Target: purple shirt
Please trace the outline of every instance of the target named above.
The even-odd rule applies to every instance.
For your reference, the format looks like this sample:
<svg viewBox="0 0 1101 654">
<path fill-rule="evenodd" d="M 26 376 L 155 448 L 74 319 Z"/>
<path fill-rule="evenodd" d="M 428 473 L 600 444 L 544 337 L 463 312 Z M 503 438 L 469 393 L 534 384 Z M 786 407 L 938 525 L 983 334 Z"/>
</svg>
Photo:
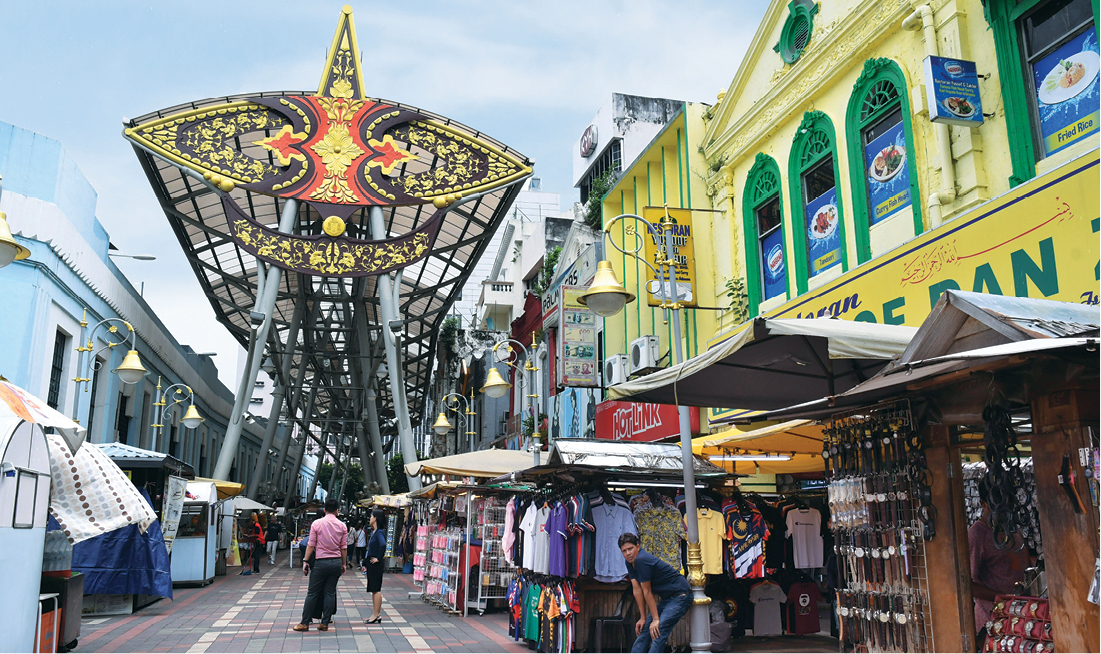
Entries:
<svg viewBox="0 0 1101 654">
<path fill-rule="evenodd" d="M 549 535 L 549 554 L 548 559 L 549 575 L 566 577 L 566 551 L 565 547 L 567 535 L 567 510 L 562 502 L 557 502 L 553 508 L 546 524 L 546 531 Z"/>
</svg>

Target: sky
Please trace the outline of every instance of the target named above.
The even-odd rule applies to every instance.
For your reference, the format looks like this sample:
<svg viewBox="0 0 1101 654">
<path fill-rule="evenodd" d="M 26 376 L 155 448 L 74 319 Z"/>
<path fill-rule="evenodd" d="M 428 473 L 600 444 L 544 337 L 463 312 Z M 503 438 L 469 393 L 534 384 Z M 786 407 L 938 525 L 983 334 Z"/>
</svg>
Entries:
<svg viewBox="0 0 1101 654">
<path fill-rule="evenodd" d="M 235 389 L 238 345 L 217 322 L 129 144 L 121 137 L 121 120 L 193 100 L 248 92 L 315 89 L 344 1 L 188 2 L 37 2 L 7 1 L 0 9 L 0 120 L 60 141 L 98 193 L 97 216 L 121 252 L 156 254 L 157 261 L 115 260 L 121 268 L 179 340 L 200 352 L 216 352 L 221 381 Z M 596 112 L 615 92 L 711 103 L 733 78 L 768 4 L 762 0 L 637 0 L 512 2 L 426 1 L 352 3 L 369 96 L 402 102 L 450 117 L 494 137 L 533 159 L 544 190 L 562 193 L 563 207 L 578 199 L 571 170 L 572 148 Z"/>
</svg>

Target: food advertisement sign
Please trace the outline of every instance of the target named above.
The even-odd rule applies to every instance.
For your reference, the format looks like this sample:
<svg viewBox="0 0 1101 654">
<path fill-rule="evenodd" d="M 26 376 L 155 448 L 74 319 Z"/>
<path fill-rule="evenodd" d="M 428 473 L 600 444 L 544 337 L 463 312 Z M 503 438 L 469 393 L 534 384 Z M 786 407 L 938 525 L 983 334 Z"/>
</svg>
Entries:
<svg viewBox="0 0 1101 654">
<path fill-rule="evenodd" d="M 561 322 L 560 335 L 561 351 L 559 357 L 561 364 L 561 385 L 571 387 L 598 387 L 597 335 L 596 314 L 578 301 L 577 297 L 586 291 L 588 287 L 564 285 L 561 288 Z"/>
<path fill-rule="evenodd" d="M 1099 153 L 1095 150 L 1025 183 L 920 236 L 764 314 L 771 318 L 820 318 L 828 314 L 839 319 L 917 327 L 921 325 L 946 289 L 1098 305 L 1101 264 L 1101 202 L 1097 189 Z M 709 414 L 712 424 L 748 417 L 753 412 L 732 408 L 712 408 Z M 734 329 L 709 340 L 708 347 L 713 348 L 738 334 Z"/>
<path fill-rule="evenodd" d="M 1098 131 L 1101 102 L 1098 79 L 1100 68 L 1096 30 L 1090 28 L 1035 64 L 1033 70 L 1039 119 L 1045 155 L 1050 155 Z"/>
<path fill-rule="evenodd" d="M 911 205 L 911 189 L 904 128 L 904 123 L 900 121 L 865 147 L 865 153 L 872 225 L 876 224 Z"/>
<path fill-rule="evenodd" d="M 692 213 L 690 209 L 679 209 L 669 208 L 668 213 L 673 222 L 672 229 L 673 250 L 672 255 L 676 273 L 676 300 L 687 306 L 696 306 L 695 278 Z M 659 230 L 655 232 L 647 228 L 647 234 L 643 235 L 644 253 L 647 261 L 660 271 L 659 258 L 664 258 L 665 244 L 661 224 L 665 219 L 666 207 L 644 207 L 642 216 Z M 657 276 L 647 268 L 648 281 L 646 285 L 648 306 L 660 306 L 662 290 Z M 665 292 L 667 298 L 672 299 L 673 290 L 667 278 Z"/>
<path fill-rule="evenodd" d="M 970 61 L 930 56 L 924 60 L 924 66 L 930 119 L 935 122 L 965 127 L 980 127 L 983 123 L 983 118 L 976 66 L 974 62 Z"/>
<path fill-rule="evenodd" d="M 762 240 L 762 249 L 764 298 L 768 299 L 784 293 L 787 289 L 785 259 L 783 246 L 782 229 L 776 228 Z"/>
<path fill-rule="evenodd" d="M 807 247 L 809 275 L 812 277 L 829 268 L 841 263 L 841 246 L 836 186 L 808 203 L 806 208 L 807 230 Z"/>
</svg>

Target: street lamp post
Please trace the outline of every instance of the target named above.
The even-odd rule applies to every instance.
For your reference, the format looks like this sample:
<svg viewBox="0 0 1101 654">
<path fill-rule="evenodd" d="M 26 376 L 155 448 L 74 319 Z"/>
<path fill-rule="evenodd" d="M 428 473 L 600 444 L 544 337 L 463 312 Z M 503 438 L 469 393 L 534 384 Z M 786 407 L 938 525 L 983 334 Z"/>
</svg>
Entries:
<svg viewBox="0 0 1101 654">
<path fill-rule="evenodd" d="M 607 222 L 603 231 L 614 248 L 646 264 L 657 275 L 663 318 L 667 321 L 672 316 L 675 365 L 684 361 L 679 314 L 681 307 L 676 294 L 676 270 L 673 258 L 673 223 L 666 204 L 665 217 L 658 228 L 640 216 L 632 214 L 622 214 Z M 688 580 L 691 587 L 693 602 L 690 612 L 690 646 L 693 651 L 705 652 L 711 650 L 709 617 L 707 605 L 711 602 L 704 592 L 705 580 L 699 534 L 689 411 L 688 407 L 678 405 L 688 546 Z M 605 319 L 618 313 L 635 298 L 617 279 L 609 261 L 600 261 L 592 285 L 577 299 Z M 649 236 L 663 235 L 662 247 L 658 248 L 657 268 L 638 254 L 645 244 L 632 223 L 627 226 L 627 234 L 636 237 L 636 247 L 632 250 L 621 249 L 610 237 L 610 229 L 617 221 L 629 219 L 645 224 Z M 667 290 L 673 297 L 667 298 Z"/>
<path fill-rule="evenodd" d="M 450 393 L 441 398 L 441 402 L 446 409 L 459 414 L 459 423 L 467 430 L 465 433 L 469 440 L 469 451 L 474 452 L 474 437 L 476 433 L 473 429 L 473 420 L 476 413 L 472 410 L 473 400 L 473 390 L 471 395 L 469 399 L 458 393 Z M 445 436 L 453 427 L 447 419 L 445 412 L 441 411 L 437 420 L 432 426 L 437 435 Z M 460 412 L 460 408 L 465 409 Z"/>
<path fill-rule="evenodd" d="M 99 353 L 105 350 L 111 350 L 119 345 L 128 344 L 129 349 L 121 364 L 113 370 L 124 384 L 131 385 L 141 380 L 146 373 L 136 349 L 135 329 L 127 321 L 116 318 L 108 318 L 101 321 L 88 330 L 87 312 L 85 308 L 80 325 L 81 331 L 76 350 L 79 352 L 77 368 L 77 376 L 72 379 L 77 385 L 78 392 L 83 385 L 88 392 L 87 384 L 92 381 L 91 377 L 79 377 L 83 373 L 94 375 L 102 366 L 98 358 Z M 88 353 L 94 351 L 93 336 L 102 326 L 108 326 L 105 336 L 106 344 L 92 354 L 90 363 L 86 358 Z M 74 408 L 76 415 L 73 419 L 79 423 L 79 408 Z M 128 330 L 124 336 L 120 332 L 120 326 Z M 78 345 L 86 341 L 86 346 Z M 90 401 L 95 402 L 94 396 Z M 89 429 L 93 426 L 88 424 Z"/>
<path fill-rule="evenodd" d="M 496 354 L 502 345 L 510 355 L 513 351 L 513 344 L 521 349 L 525 354 L 524 376 L 520 380 L 522 388 L 530 392 L 526 394 L 533 418 L 533 427 L 534 465 L 540 466 L 540 439 L 536 401 L 540 395 L 534 392 L 535 386 L 534 373 L 540 370 L 533 364 L 533 356 L 536 345 L 535 333 L 533 331 L 531 350 L 517 340 L 508 338 L 500 340 L 493 345 L 492 351 Z M 481 391 L 492 398 L 499 398 L 504 396 L 512 385 L 501 377 L 495 366 L 491 366 L 487 374 L 487 380 Z M 515 364 L 510 361 L 501 361 L 507 365 L 515 368 Z M 523 422 L 521 419 L 521 430 Z"/>
<path fill-rule="evenodd" d="M 205 419 L 198 412 L 194 404 L 194 393 L 189 386 L 182 384 L 173 384 L 162 390 L 160 377 L 158 377 L 157 392 L 157 400 L 153 403 L 157 408 L 157 414 L 155 418 L 155 423 L 150 426 L 155 429 L 155 436 L 153 448 L 157 452 L 164 425 L 163 422 L 171 413 L 175 406 L 181 404 L 186 400 L 190 400 L 189 405 L 181 421 L 184 427 L 188 429 L 197 429 Z"/>
</svg>

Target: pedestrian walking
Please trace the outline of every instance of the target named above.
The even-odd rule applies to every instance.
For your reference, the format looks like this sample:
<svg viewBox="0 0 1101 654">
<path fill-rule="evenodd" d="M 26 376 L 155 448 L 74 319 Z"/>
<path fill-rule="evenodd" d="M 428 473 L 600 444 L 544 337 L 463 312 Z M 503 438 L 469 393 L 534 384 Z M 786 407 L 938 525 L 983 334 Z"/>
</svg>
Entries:
<svg viewBox="0 0 1101 654">
<path fill-rule="evenodd" d="M 362 521 L 357 524 L 356 562 L 359 568 L 363 568 L 363 564 L 365 559 L 367 542 L 369 536 L 367 526 Z"/>
<path fill-rule="evenodd" d="M 265 535 L 269 565 L 275 565 L 275 557 L 278 549 L 279 541 L 282 529 L 280 523 L 274 519 L 269 522 Z"/>
<path fill-rule="evenodd" d="M 371 535 L 367 543 L 364 566 L 367 579 L 366 591 L 372 593 L 373 613 L 369 619 L 364 620 L 364 624 L 376 624 L 381 623 L 382 594 L 381 593 L 386 545 L 387 515 L 382 510 L 376 509 L 372 513 L 370 519 Z"/>
<path fill-rule="evenodd" d="M 335 497 L 325 501 L 325 515 L 311 524 L 308 543 L 303 564 L 303 574 L 310 577 L 308 589 L 301 620 L 293 629 L 300 632 L 308 631 L 316 611 L 317 603 L 322 601 L 321 622 L 317 630 L 326 631 L 336 609 L 336 592 L 338 579 L 347 570 L 347 527 L 335 516 L 340 504 Z M 312 556 L 316 557 L 315 563 L 311 566 L 309 561 Z"/>
<path fill-rule="evenodd" d="M 347 526 L 348 530 L 346 546 L 347 550 L 347 558 L 349 565 L 355 565 L 356 557 L 357 529 L 355 524 L 350 518 L 347 522 Z"/>
<path fill-rule="evenodd" d="M 249 525 L 247 529 L 247 541 L 249 548 L 251 560 L 251 569 L 243 571 L 242 575 L 249 575 L 260 572 L 260 554 L 264 547 L 264 531 L 260 524 L 257 512 L 251 512 L 249 520 Z"/>
</svg>

